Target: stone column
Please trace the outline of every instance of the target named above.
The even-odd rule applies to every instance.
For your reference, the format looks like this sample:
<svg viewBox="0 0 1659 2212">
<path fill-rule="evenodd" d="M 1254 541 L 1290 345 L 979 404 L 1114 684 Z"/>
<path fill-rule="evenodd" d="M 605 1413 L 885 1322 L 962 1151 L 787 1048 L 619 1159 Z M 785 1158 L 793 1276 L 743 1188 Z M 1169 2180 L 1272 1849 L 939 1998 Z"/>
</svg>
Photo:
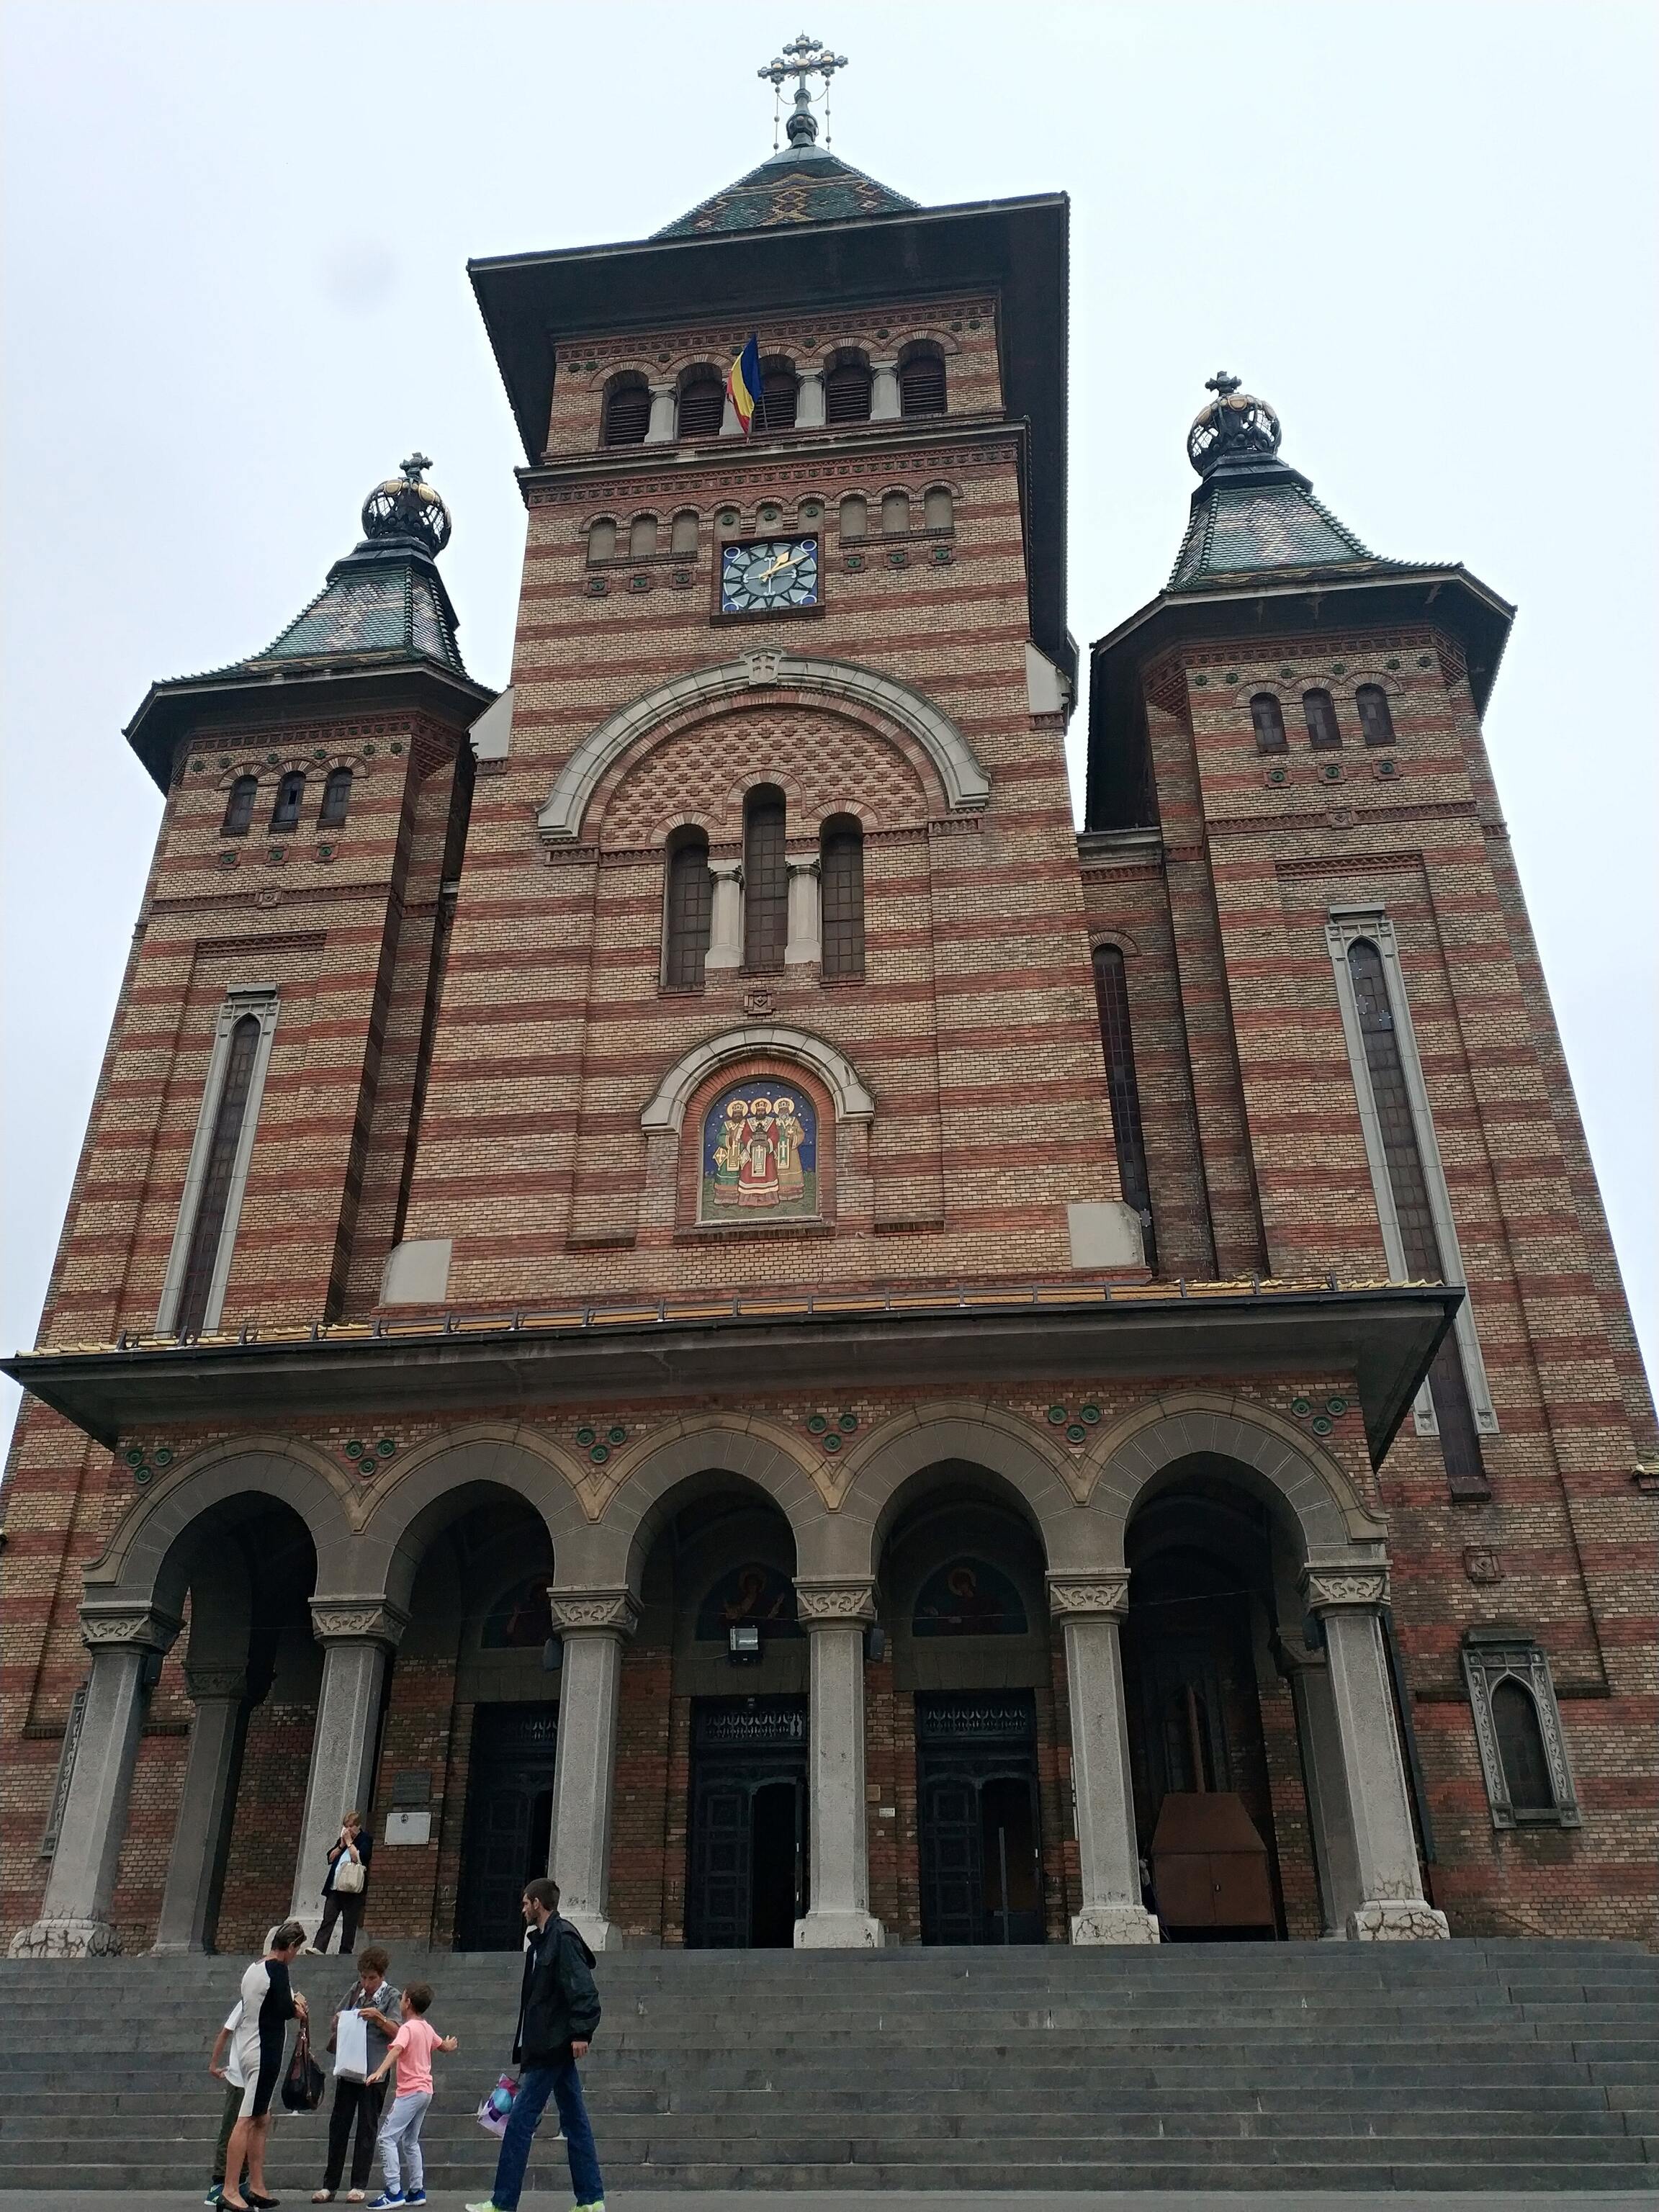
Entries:
<svg viewBox="0 0 1659 2212">
<path fill-rule="evenodd" d="M 672 382 L 650 385 L 651 409 L 644 444 L 650 445 L 674 442 L 678 434 L 676 386 Z"/>
<path fill-rule="evenodd" d="M 611 1834 L 623 1645 L 637 1626 L 638 1609 L 629 1592 L 550 1593 L 553 1624 L 563 1639 L 550 1869 L 561 1890 L 560 1909 L 595 1953 L 622 1948 L 623 1938 L 607 1918 Z"/>
<path fill-rule="evenodd" d="M 1300 1638 L 1280 1632 L 1279 1650 L 1290 1675 L 1311 1826 L 1311 1838 L 1320 1887 L 1324 1939 L 1346 1940 L 1348 1916 L 1361 1902 L 1338 1726 L 1324 1651 L 1309 1648 Z"/>
<path fill-rule="evenodd" d="M 152 1955 L 205 1953 L 215 1881 L 231 1812 L 231 1784 L 238 1746 L 239 1723 L 247 1686 L 244 1671 L 185 1667 L 185 1679 L 195 1708 L 177 1821 Z"/>
<path fill-rule="evenodd" d="M 149 1607 L 131 1606 L 120 1610 L 82 1609 L 82 1638 L 91 1654 L 91 1669 L 79 1733 L 40 1918 L 13 1936 L 11 1956 L 72 1958 L 118 1954 L 122 1947 L 109 1915 L 128 1815 L 130 1791 L 143 1717 L 145 1673 L 152 1656 L 166 1651 L 178 1633 L 179 1622 Z"/>
<path fill-rule="evenodd" d="M 1049 1575 L 1050 1612 L 1063 1629 L 1070 1715 L 1074 1815 L 1079 1847 L 1082 1908 L 1071 1922 L 1073 1944 L 1149 1944 L 1160 1941 L 1158 1922 L 1142 1905 L 1120 1643 L 1120 1623 L 1127 1608 L 1127 1574 Z"/>
<path fill-rule="evenodd" d="M 1389 1596 L 1388 1568 L 1382 1565 L 1322 1566 L 1310 1561 L 1300 1579 L 1307 1604 L 1322 1620 L 1325 1634 L 1328 1675 L 1334 1711 L 1351 1823 L 1358 1902 L 1347 1912 L 1346 1933 L 1351 1941 L 1447 1939 L 1447 1919 L 1424 1898 L 1379 1615 Z"/>
<path fill-rule="evenodd" d="M 823 368 L 809 368 L 799 371 L 798 387 L 796 427 L 799 428 L 824 427 L 826 421 L 826 406 Z"/>
<path fill-rule="evenodd" d="M 712 885 L 710 941 L 705 957 L 705 969 L 736 969 L 741 966 L 743 956 L 742 864 L 738 860 L 723 859 L 710 860 Z"/>
<path fill-rule="evenodd" d="M 796 1948 L 874 1948 L 884 1944 L 884 1929 L 869 1912 L 867 1811 L 865 1772 L 864 1631 L 875 1616 L 873 1588 L 867 1581 L 796 1583 L 799 1614 L 810 1641 L 809 1772 L 809 1911 L 794 1927 Z"/>
<path fill-rule="evenodd" d="M 872 380 L 871 417 L 872 421 L 896 420 L 902 416 L 902 405 L 896 358 L 872 363 Z"/>
<path fill-rule="evenodd" d="M 388 1662 L 407 1624 L 407 1614 L 382 1601 L 311 1600 L 314 1635 L 325 1648 L 325 1662 L 289 1915 L 313 1933 L 320 1918 L 328 1850 L 337 1839 L 344 1814 L 356 1808 L 369 1820 L 379 1721 Z"/>
<path fill-rule="evenodd" d="M 785 951 L 786 966 L 818 963 L 822 958 L 821 865 L 817 853 L 787 856 L 787 935 Z"/>
</svg>

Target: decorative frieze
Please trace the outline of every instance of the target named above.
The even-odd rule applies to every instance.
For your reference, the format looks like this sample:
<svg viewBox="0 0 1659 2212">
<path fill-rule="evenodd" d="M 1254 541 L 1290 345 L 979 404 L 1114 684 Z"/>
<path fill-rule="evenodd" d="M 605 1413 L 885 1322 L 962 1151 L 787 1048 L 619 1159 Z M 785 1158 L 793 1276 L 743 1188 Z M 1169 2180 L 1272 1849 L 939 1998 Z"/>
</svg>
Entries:
<svg viewBox="0 0 1659 2212">
<path fill-rule="evenodd" d="M 179 1620 L 148 1607 L 103 1610 L 84 1606 L 81 1613 L 82 1640 L 91 1650 L 131 1645 L 162 1653 L 170 1649 L 180 1629 Z"/>
<path fill-rule="evenodd" d="M 639 1607 L 630 1591 L 623 1589 L 586 1592 L 549 1592 L 550 1607 L 554 1627 L 562 1636 L 606 1632 L 630 1638 L 638 1628 Z"/>
<path fill-rule="evenodd" d="M 1350 1568 L 1319 1566 L 1310 1563 L 1301 1573 L 1300 1586 L 1310 1610 L 1319 1613 L 1339 1608 L 1379 1608 L 1389 1604 L 1390 1595 L 1389 1568 L 1385 1564 Z"/>
<path fill-rule="evenodd" d="M 1051 1615 L 1060 1620 L 1094 1618 L 1121 1619 L 1128 1611 L 1128 1577 L 1127 1572 L 1089 1575 L 1051 1574 L 1047 1578 Z"/>
<path fill-rule="evenodd" d="M 399 1608 L 383 1601 L 356 1602 L 313 1599 L 310 1603 L 315 1638 L 326 1644 L 356 1642 L 373 1642 L 395 1650 L 408 1624 L 408 1615 Z"/>
<path fill-rule="evenodd" d="M 873 1621 L 876 1616 L 874 1585 L 866 1579 L 795 1582 L 798 1617 L 805 1626 L 839 1624 L 864 1626 Z"/>
</svg>

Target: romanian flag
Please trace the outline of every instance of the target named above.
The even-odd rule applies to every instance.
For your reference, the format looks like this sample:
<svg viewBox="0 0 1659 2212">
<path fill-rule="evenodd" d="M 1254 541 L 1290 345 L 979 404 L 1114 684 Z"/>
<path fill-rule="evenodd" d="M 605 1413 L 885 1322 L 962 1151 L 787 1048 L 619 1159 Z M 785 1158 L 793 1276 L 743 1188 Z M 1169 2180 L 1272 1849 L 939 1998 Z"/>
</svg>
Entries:
<svg viewBox="0 0 1659 2212">
<path fill-rule="evenodd" d="M 761 397 L 761 374 L 757 337 L 751 332 L 730 368 L 726 386 L 745 439 L 750 434 L 752 421 Z"/>
</svg>

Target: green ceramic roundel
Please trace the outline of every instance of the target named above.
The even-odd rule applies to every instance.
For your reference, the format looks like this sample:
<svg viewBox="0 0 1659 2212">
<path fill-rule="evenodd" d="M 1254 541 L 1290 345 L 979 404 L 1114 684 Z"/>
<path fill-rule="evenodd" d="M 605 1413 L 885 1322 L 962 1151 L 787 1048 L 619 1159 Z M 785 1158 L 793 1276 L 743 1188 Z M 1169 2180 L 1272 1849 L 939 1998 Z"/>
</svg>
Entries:
<svg viewBox="0 0 1659 2212">
<path fill-rule="evenodd" d="M 842 1438 L 838 1434 L 830 1433 L 823 1437 L 823 1446 L 825 1450 L 831 1453 L 838 1452 L 842 1448 Z"/>
<path fill-rule="evenodd" d="M 125 1455 L 129 1465 L 135 1467 L 143 1465 L 145 1455 L 142 1448 L 132 1448 L 128 1449 Z"/>
<path fill-rule="evenodd" d="M 1048 1407 L 1047 1410 L 1047 1419 L 1050 1424 L 1058 1426 L 1065 1424 L 1067 1419 L 1067 1410 L 1064 1405 L 1054 1404 Z"/>
<path fill-rule="evenodd" d="M 822 1413 L 814 1413 L 809 1418 L 806 1425 L 810 1432 L 815 1435 L 822 1435 L 829 1425 L 827 1419 Z"/>
<path fill-rule="evenodd" d="M 1067 1441 L 1074 1444 L 1080 1444 L 1086 1441 L 1088 1431 L 1079 1423 L 1069 1425 L 1066 1430 Z"/>
<path fill-rule="evenodd" d="M 844 1434 L 850 1434 L 856 1431 L 858 1425 L 858 1416 L 849 1412 L 840 1415 L 838 1426 Z"/>
<path fill-rule="evenodd" d="M 389 1458 L 395 1455 L 398 1448 L 395 1440 L 389 1437 L 384 1437 L 379 1441 L 376 1449 L 380 1456 L 383 1458 Z"/>
<path fill-rule="evenodd" d="M 1310 1401 L 1306 1398 L 1299 1397 L 1291 1401 L 1291 1409 L 1293 1415 L 1298 1419 L 1305 1419 L 1311 1411 Z"/>
<path fill-rule="evenodd" d="M 628 1433 L 626 1428 L 619 1425 L 613 1425 L 607 1431 L 608 1441 L 612 1444 L 621 1444 L 626 1441 Z"/>
<path fill-rule="evenodd" d="M 592 1448 L 589 1453 L 590 1461 L 595 1464 L 601 1465 L 608 1462 L 610 1455 L 609 1447 L 602 1443 L 596 1443 Z"/>
<path fill-rule="evenodd" d="M 575 1440 L 580 1446 L 586 1447 L 592 1445 L 596 1440 L 596 1431 L 592 1426 L 584 1425 L 578 1428 L 575 1432 Z"/>
<path fill-rule="evenodd" d="M 1328 1435 L 1333 1431 L 1334 1424 L 1328 1416 L 1321 1414 L 1315 1416 L 1310 1425 L 1315 1433 L 1321 1435 Z"/>
<path fill-rule="evenodd" d="M 1097 1405 L 1091 1403 L 1083 1406 L 1080 1409 L 1080 1419 L 1084 1423 L 1092 1425 L 1097 1424 L 1102 1418 L 1101 1410 Z"/>
<path fill-rule="evenodd" d="M 136 1483 L 142 1486 L 148 1483 L 152 1478 L 152 1471 L 148 1466 L 141 1465 L 133 1470 L 133 1478 Z"/>
<path fill-rule="evenodd" d="M 1348 1410 L 1348 1400 L 1340 1396 L 1333 1396 L 1327 1401 L 1327 1411 L 1332 1417 L 1340 1418 Z"/>
<path fill-rule="evenodd" d="M 363 1453 L 365 1447 L 361 1440 L 353 1439 L 346 1443 L 344 1449 L 347 1455 L 356 1459 Z"/>
<path fill-rule="evenodd" d="M 158 1448 L 154 1453 L 153 1457 L 157 1467 L 164 1467 L 170 1463 L 175 1455 L 170 1448 L 163 1446 Z"/>
</svg>

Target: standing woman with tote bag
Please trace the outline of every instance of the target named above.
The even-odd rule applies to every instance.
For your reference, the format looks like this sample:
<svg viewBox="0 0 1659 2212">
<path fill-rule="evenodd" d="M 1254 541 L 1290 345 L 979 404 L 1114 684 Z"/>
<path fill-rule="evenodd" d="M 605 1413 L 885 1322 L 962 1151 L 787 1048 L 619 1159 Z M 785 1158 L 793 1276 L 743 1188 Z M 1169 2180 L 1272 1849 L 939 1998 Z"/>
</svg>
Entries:
<svg viewBox="0 0 1659 2212">
<path fill-rule="evenodd" d="M 346 1814 L 337 1839 L 328 1853 L 328 1871 L 322 1889 L 324 1910 L 314 1948 L 320 1953 L 327 1953 L 337 1918 L 343 1923 L 340 1953 L 346 1955 L 353 1950 L 363 1908 L 372 1839 L 364 1830 L 362 1814 L 355 1809 Z"/>
</svg>

